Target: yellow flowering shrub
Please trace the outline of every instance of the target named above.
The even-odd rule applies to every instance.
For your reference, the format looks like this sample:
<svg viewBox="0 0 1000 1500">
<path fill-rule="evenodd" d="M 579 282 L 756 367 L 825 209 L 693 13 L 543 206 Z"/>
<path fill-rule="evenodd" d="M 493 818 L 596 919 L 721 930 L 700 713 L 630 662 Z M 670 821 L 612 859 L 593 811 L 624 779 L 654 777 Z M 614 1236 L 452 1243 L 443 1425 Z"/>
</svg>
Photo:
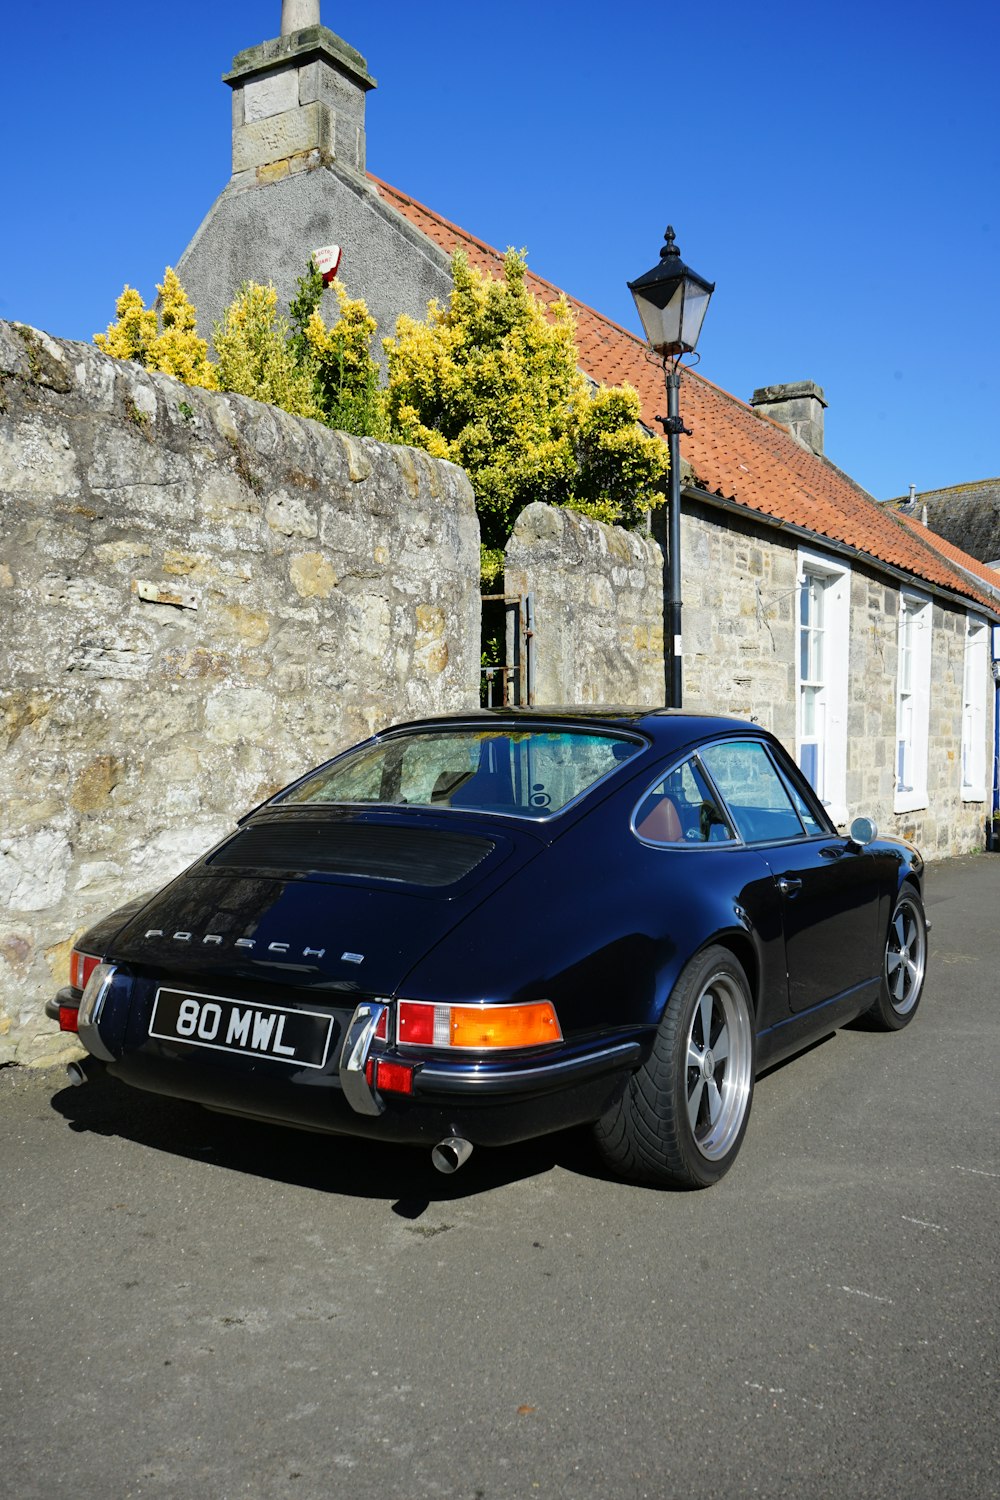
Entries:
<svg viewBox="0 0 1000 1500">
<path fill-rule="evenodd" d="M 629 385 L 615 387 L 601 387 L 574 407 L 571 434 L 578 467 L 570 506 L 603 521 L 632 528 L 642 524 L 646 512 L 665 503 L 669 463 L 667 444 L 640 431 L 640 402 L 637 392 Z"/>
<path fill-rule="evenodd" d="M 159 332 L 155 310 L 146 308 L 139 292 L 126 284 L 116 303 L 117 322 L 109 325 L 105 334 L 95 333 L 94 342 L 104 353 L 123 360 L 131 360 L 145 365 L 148 348 Z"/>
<path fill-rule="evenodd" d="M 211 389 L 217 389 L 216 371 L 208 356 L 208 343 L 197 335 L 195 310 L 173 269 L 167 266 L 162 285 L 158 285 L 161 332 L 152 343 L 147 356 L 147 368 L 163 370 L 190 385 Z"/>
<path fill-rule="evenodd" d="M 221 322 L 215 325 L 214 342 L 218 358 L 217 374 L 220 389 L 238 393 L 281 407 L 292 414 L 309 417 L 320 417 L 314 386 L 314 372 L 310 364 L 300 361 L 290 340 L 288 323 L 277 313 L 277 295 L 275 287 L 246 282 L 226 309 Z"/>
<path fill-rule="evenodd" d="M 353 434 L 388 437 L 388 425 L 378 382 L 378 367 L 370 350 L 377 326 L 363 299 L 351 299 L 338 281 L 331 283 L 338 303 L 338 317 L 329 328 L 314 305 L 301 331 L 303 351 L 312 368 L 317 403 L 323 419 L 328 425 Z"/>
<path fill-rule="evenodd" d="M 208 343 L 197 336 L 195 311 L 173 269 L 167 266 L 163 283 L 156 286 L 159 297 L 159 318 L 156 308 L 146 309 L 140 293 L 126 285 L 116 304 L 117 323 L 109 325 L 105 334 L 94 334 L 94 342 L 103 352 L 118 358 L 135 361 L 147 368 L 169 374 L 188 384 L 216 389 L 216 371 L 208 357 Z"/>
<path fill-rule="evenodd" d="M 484 576 L 497 577 L 499 556 L 519 511 L 534 500 L 569 505 L 606 521 L 635 526 L 649 507 L 662 503 L 667 461 L 666 446 L 640 431 L 638 396 L 627 387 L 592 392 L 579 369 L 572 310 L 562 297 L 547 308 L 527 289 L 524 252 L 507 251 L 502 280 L 474 271 L 461 253 L 452 260 L 453 290 L 446 308 L 432 302 L 425 323 L 401 316 L 394 339 L 384 340 L 388 361 L 387 405 L 394 435 L 466 468 L 475 490 L 481 526 Z"/>
</svg>

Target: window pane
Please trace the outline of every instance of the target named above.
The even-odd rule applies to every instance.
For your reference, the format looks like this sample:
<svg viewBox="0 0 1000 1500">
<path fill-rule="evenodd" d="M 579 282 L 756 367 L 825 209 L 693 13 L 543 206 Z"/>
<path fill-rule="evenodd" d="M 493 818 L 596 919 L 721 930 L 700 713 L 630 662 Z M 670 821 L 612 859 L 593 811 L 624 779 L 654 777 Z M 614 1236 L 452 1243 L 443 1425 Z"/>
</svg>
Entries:
<svg viewBox="0 0 1000 1500">
<path fill-rule="evenodd" d="M 647 794 L 636 811 L 634 821 L 636 832 L 644 839 L 660 843 L 686 843 L 697 844 L 734 841 L 735 834 L 706 779 L 695 762 L 687 761 L 672 771 Z"/>
<path fill-rule="evenodd" d="M 724 797 L 741 836 L 748 842 L 803 837 L 804 830 L 785 788 L 763 745 L 759 742 L 730 741 L 713 746 L 701 752 L 703 762 Z"/>
<path fill-rule="evenodd" d="M 317 772 L 279 799 L 291 803 L 350 803 L 365 802 L 489 810 L 540 818 L 552 815 L 595 782 L 645 748 L 641 743 L 615 735 L 574 731 L 449 729 L 390 736 L 379 744 L 351 752 Z"/>
<path fill-rule="evenodd" d="M 791 797 L 801 820 L 805 826 L 806 832 L 810 834 L 825 834 L 827 830 L 814 814 L 799 791 L 794 786 L 790 788 Z M 815 787 L 812 777 L 806 773 L 810 783 Z"/>
</svg>

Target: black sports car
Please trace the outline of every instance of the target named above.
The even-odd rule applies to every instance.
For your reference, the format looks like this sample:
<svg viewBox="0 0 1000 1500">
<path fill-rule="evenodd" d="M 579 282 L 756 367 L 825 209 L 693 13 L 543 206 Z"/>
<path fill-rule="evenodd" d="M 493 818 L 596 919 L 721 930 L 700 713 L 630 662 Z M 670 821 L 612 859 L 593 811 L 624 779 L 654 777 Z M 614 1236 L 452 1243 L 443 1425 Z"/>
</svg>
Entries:
<svg viewBox="0 0 1000 1500">
<path fill-rule="evenodd" d="M 248 1117 L 431 1147 L 441 1170 L 455 1170 L 476 1144 L 498 1146 L 589 1121 L 606 1163 L 629 1178 L 701 1188 L 730 1168 L 746 1131 L 756 1073 L 862 1013 L 883 1030 L 905 1027 L 918 1007 L 928 955 L 920 854 L 857 819 L 850 836 L 839 835 L 802 775 L 773 736 L 746 722 L 670 711 L 497 710 L 416 722 L 388 730 L 306 775 L 243 819 L 235 832 L 157 894 L 133 902 L 89 929 L 73 953 L 71 982 L 46 1009 L 64 1030 L 76 1031 L 92 1058 L 69 1067 L 78 1082 L 100 1065 L 130 1084 Z"/>
</svg>

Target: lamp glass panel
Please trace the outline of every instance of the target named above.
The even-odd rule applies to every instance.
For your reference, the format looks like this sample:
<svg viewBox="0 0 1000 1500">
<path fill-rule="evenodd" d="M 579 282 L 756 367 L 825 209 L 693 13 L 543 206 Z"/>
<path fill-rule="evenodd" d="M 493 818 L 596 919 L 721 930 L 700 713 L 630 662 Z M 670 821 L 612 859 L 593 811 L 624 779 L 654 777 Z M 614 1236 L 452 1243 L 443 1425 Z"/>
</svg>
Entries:
<svg viewBox="0 0 1000 1500">
<path fill-rule="evenodd" d="M 694 283 L 686 280 L 684 287 L 683 313 L 679 339 L 687 349 L 694 349 L 698 341 L 711 293 L 705 291 Z"/>
<path fill-rule="evenodd" d="M 675 346 L 678 342 L 681 329 L 683 302 L 683 286 L 678 284 L 664 305 L 659 305 L 662 289 L 652 290 L 656 301 L 640 293 L 635 294 L 636 305 L 649 344 L 655 349 Z"/>
</svg>

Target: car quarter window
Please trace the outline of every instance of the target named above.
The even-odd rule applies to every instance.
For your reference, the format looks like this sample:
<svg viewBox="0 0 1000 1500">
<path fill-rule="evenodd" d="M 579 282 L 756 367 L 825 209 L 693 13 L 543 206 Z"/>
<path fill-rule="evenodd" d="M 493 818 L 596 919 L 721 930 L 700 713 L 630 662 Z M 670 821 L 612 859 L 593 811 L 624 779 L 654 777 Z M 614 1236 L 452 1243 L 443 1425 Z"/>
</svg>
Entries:
<svg viewBox="0 0 1000 1500">
<path fill-rule="evenodd" d="M 648 842 L 671 844 L 675 843 L 702 844 L 735 841 L 735 834 L 706 778 L 695 761 L 687 760 L 672 770 L 649 790 L 637 807 L 633 821 L 635 831 L 639 837 Z"/>
<path fill-rule="evenodd" d="M 805 837 L 806 830 L 788 791 L 763 743 L 756 741 L 740 741 L 732 740 L 705 747 L 700 753 L 703 763 L 725 801 L 740 834 L 747 843 Z"/>
</svg>

